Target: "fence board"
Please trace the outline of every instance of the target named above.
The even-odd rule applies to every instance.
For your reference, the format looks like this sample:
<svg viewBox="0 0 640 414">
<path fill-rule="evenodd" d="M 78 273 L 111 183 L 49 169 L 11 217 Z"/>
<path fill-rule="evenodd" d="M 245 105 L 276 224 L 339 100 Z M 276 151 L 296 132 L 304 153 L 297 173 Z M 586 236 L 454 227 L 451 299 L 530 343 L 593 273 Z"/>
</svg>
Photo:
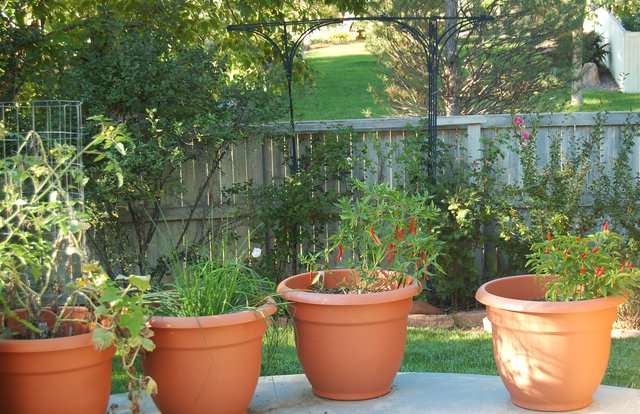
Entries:
<svg viewBox="0 0 640 414">
<path fill-rule="evenodd" d="M 170 245 L 159 240 L 177 238 L 194 202 L 193 198 L 204 181 L 204 176 L 211 171 L 217 172 L 209 184 L 208 195 L 200 200 L 198 214 L 192 219 L 199 220 L 189 231 L 192 237 L 201 236 L 211 220 L 218 223 L 230 214 L 231 208 L 223 205 L 220 193 L 226 188 L 252 181 L 255 186 L 271 183 L 275 178 L 285 176 L 290 173 L 287 163 L 289 155 L 281 152 L 282 145 L 290 151 L 290 138 L 285 134 L 279 134 L 286 126 L 274 124 L 274 139 L 243 143 L 232 149 L 222 160 L 219 165 L 212 165 L 216 155 L 203 150 L 203 158 L 185 164 L 178 174 L 183 190 L 179 197 L 168 195 L 163 198 L 163 216 L 172 235 L 158 235 L 154 241 L 153 251 L 148 253 L 150 258 L 160 257 Z M 406 140 L 415 136 L 424 124 L 424 120 L 417 118 L 400 118 L 396 119 L 374 119 L 300 122 L 296 124 L 296 143 L 299 154 L 309 153 L 326 140 L 337 139 L 336 130 L 342 128 L 351 128 L 351 148 L 354 160 L 357 154 L 365 148 L 364 154 L 373 164 L 375 175 L 368 174 L 369 168 L 355 162 L 350 176 L 364 179 L 369 183 L 385 181 L 395 186 L 405 178 L 399 158 L 403 152 L 403 145 Z M 513 114 L 494 115 L 438 117 L 439 139 L 444 142 L 455 143 L 463 146 L 458 155 L 479 159 L 484 149 L 480 138 L 495 139 L 499 134 L 510 133 L 513 123 Z M 557 136 L 561 140 L 566 159 L 574 154 L 575 139 L 588 139 L 593 131 L 597 113 L 550 113 L 537 115 L 524 114 L 519 116 L 524 119 L 529 132 L 535 123 L 538 130 L 537 154 L 541 163 L 548 162 L 550 142 Z M 607 114 L 604 123 L 604 142 L 600 160 L 610 166 L 620 150 L 622 131 L 625 122 L 640 123 L 640 113 L 612 112 Z M 505 147 L 505 159 L 499 164 L 504 170 L 503 180 L 509 184 L 519 183 L 522 178 L 522 169 L 517 154 Z M 632 156 L 633 173 L 637 174 L 640 167 L 640 136 L 636 136 Z M 244 226 L 238 244 L 247 248 L 248 227 Z M 343 189 L 344 182 L 327 183 L 325 188 Z M 387 151 L 394 155 L 389 163 L 385 161 Z M 516 138 L 512 137 L 511 144 L 517 144 Z"/>
</svg>

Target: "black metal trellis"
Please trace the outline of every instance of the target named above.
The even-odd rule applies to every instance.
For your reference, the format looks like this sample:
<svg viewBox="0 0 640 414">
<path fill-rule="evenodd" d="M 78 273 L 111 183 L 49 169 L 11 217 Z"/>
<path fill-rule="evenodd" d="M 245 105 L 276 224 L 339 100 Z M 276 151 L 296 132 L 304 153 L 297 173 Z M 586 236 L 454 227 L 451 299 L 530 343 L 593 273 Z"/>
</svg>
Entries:
<svg viewBox="0 0 640 414">
<path fill-rule="evenodd" d="M 481 16 L 457 17 L 438 16 L 418 17 L 398 17 L 386 16 L 342 18 L 254 23 L 229 25 L 227 31 L 242 31 L 254 34 L 266 40 L 275 48 L 280 57 L 285 69 L 289 102 L 291 133 L 295 132 L 294 108 L 292 95 L 293 63 L 295 56 L 305 37 L 314 31 L 322 27 L 334 24 L 341 24 L 348 21 L 374 21 L 393 24 L 411 35 L 421 46 L 425 55 L 428 75 L 428 127 L 427 172 L 433 184 L 435 184 L 435 169 L 437 152 L 437 121 L 438 73 L 439 69 L 438 60 L 439 45 L 446 42 L 462 29 L 475 25 L 480 22 L 494 20 L 492 16 Z M 282 27 L 282 46 L 263 29 Z M 295 137 L 292 137 L 291 154 L 292 168 L 296 172 L 298 159 Z M 287 28 L 294 26 L 308 26 L 296 39 L 292 39 Z M 428 31 L 426 35 L 421 29 L 410 24 L 417 21 L 428 21 Z M 442 33 L 438 35 L 438 25 L 440 21 L 456 22 L 449 25 Z"/>
</svg>

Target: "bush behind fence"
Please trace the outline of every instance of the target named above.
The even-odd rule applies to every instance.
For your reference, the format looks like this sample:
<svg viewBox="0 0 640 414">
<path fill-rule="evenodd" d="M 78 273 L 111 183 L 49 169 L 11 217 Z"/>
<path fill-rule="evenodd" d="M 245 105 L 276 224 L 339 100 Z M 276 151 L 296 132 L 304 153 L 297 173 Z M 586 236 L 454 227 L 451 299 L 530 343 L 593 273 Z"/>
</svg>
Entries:
<svg viewBox="0 0 640 414">
<path fill-rule="evenodd" d="M 219 241 L 216 235 L 221 228 L 234 228 L 238 250 L 261 246 L 264 253 L 259 262 L 271 277 L 279 279 L 300 270 L 295 257 L 300 251 L 321 248 L 336 216 L 332 204 L 340 194 L 350 194 L 349 179 L 356 178 L 369 183 L 383 182 L 412 191 L 429 191 L 445 213 L 443 236 L 450 247 L 446 265 L 447 275 L 431 289 L 452 306 L 464 306 L 472 300 L 469 293 L 474 286 L 486 279 L 522 269 L 522 259 L 529 241 L 551 229 L 560 232 L 572 229 L 587 230 L 606 217 L 638 241 L 638 176 L 640 153 L 638 128 L 640 113 L 574 113 L 440 117 L 438 121 L 439 144 L 437 181 L 435 188 L 425 174 L 424 144 L 426 139 L 422 120 L 416 118 L 355 120 L 297 123 L 293 138 L 299 158 L 299 169 L 292 173 L 290 159 L 292 136 L 274 131 L 274 138 L 250 140 L 231 147 L 219 163 L 206 150 L 198 157 L 183 164 L 178 174 L 179 184 L 174 194 L 167 194 L 161 202 L 162 220 L 146 254 L 150 263 L 155 263 L 173 249 L 175 242 L 184 231 L 186 220 L 192 220 L 181 244 L 191 247 L 196 245 L 215 250 Z M 129 215 L 121 219 L 123 226 L 134 226 Z M 217 170 L 213 178 L 205 172 Z"/>
</svg>

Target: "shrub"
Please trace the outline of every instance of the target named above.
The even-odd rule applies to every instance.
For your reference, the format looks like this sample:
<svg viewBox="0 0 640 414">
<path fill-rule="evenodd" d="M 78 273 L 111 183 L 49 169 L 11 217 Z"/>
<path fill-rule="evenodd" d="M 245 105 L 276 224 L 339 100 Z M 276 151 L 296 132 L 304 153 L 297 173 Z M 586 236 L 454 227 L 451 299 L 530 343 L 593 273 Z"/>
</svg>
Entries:
<svg viewBox="0 0 640 414">
<path fill-rule="evenodd" d="M 589 33 L 585 33 L 582 38 L 582 63 L 592 62 L 598 64 L 601 68 L 604 64 L 605 58 L 608 52 L 605 48 L 609 45 L 603 41 L 602 36 L 596 32 L 591 32 Z"/>
</svg>

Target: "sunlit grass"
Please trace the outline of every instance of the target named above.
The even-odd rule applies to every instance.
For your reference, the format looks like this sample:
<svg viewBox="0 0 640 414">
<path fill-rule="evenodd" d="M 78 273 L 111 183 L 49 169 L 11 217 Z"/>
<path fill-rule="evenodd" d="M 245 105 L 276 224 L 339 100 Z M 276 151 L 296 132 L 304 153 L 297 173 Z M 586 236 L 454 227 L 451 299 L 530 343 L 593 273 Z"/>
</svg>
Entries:
<svg viewBox="0 0 640 414">
<path fill-rule="evenodd" d="M 384 87 L 382 80 L 377 75 L 380 69 L 375 59 L 366 49 L 363 42 L 345 44 L 318 49 L 305 53 L 305 59 L 316 72 L 316 86 L 313 94 L 303 98 L 295 97 L 296 120 L 324 120 L 390 116 L 390 105 L 388 101 L 376 102 L 368 89 L 370 85 L 378 91 L 382 91 Z M 640 111 L 640 94 L 625 94 L 618 92 L 596 89 L 583 89 L 583 104 L 579 106 L 570 105 L 570 87 L 551 91 L 544 92 L 546 107 L 542 112 L 593 112 L 616 111 Z"/>
<path fill-rule="evenodd" d="M 640 94 L 627 94 L 620 92 L 604 91 L 592 89 L 587 89 L 583 91 L 583 104 L 578 107 L 570 107 L 569 109 L 573 111 L 591 112 L 608 111 L 640 111 Z"/>
<path fill-rule="evenodd" d="M 341 45 L 318 49 L 305 53 L 305 59 L 314 72 L 315 86 L 311 94 L 301 98 L 297 96 L 294 100 L 296 120 L 355 119 L 369 117 L 384 117 L 389 115 L 388 104 L 377 102 L 369 89 L 381 90 L 383 86 L 382 81 L 378 76 L 377 61 L 365 48 L 363 41 L 345 45 Z"/>
</svg>

